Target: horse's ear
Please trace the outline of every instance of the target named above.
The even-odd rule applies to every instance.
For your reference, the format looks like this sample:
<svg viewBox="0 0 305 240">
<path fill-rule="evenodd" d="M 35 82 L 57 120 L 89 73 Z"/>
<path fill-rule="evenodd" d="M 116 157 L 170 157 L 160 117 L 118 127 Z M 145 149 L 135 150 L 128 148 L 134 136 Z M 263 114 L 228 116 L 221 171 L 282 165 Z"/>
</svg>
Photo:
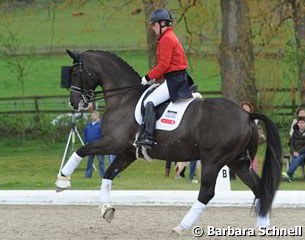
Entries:
<svg viewBox="0 0 305 240">
<path fill-rule="evenodd" d="M 73 62 L 78 62 L 79 60 L 80 54 L 78 53 L 71 52 L 70 50 L 66 49 L 66 51 L 70 57 L 75 61 Z"/>
</svg>

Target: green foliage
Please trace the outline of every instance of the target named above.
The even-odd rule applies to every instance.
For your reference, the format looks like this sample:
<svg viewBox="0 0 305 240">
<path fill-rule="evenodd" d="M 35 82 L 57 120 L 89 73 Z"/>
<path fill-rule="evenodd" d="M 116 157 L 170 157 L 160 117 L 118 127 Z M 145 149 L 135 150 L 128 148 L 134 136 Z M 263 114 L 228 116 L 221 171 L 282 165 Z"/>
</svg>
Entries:
<svg viewBox="0 0 305 240">
<path fill-rule="evenodd" d="M 43 142 L 50 143 L 54 143 L 66 138 L 68 135 L 71 128 L 71 116 L 65 116 L 56 121 L 56 125 L 51 123 L 59 116 L 52 114 L 41 114 L 37 115 L 33 114 L 25 114 L 24 117 L 21 113 L 13 116 L 11 115 L 0 115 L 0 131 L 2 136 L 6 136 L 6 138 L 17 139 L 22 136 L 23 126 L 25 129 L 27 139 L 39 139 Z M 77 119 L 77 124 L 82 130 L 85 123 L 85 119 Z"/>
<path fill-rule="evenodd" d="M 288 67 L 286 67 L 283 75 L 286 80 L 290 85 L 299 87 L 300 89 L 300 82 L 298 81 L 299 75 L 298 77 L 300 64 L 302 62 L 305 57 L 305 54 L 297 50 L 295 39 L 292 39 L 287 42 L 284 51 L 285 49 L 284 60 L 284 64 Z"/>
</svg>

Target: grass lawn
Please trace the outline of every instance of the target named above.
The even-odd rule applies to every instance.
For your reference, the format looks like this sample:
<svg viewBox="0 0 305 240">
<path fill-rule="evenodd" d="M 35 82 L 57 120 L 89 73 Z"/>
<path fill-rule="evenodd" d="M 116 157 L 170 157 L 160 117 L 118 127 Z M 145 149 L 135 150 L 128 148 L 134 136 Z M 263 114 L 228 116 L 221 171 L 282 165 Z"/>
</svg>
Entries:
<svg viewBox="0 0 305 240">
<path fill-rule="evenodd" d="M 68 66 L 72 64 L 72 60 L 68 55 L 64 54 L 63 55 L 47 56 L 28 56 L 26 62 L 26 74 L 24 82 L 25 96 L 67 95 L 70 93 L 65 89 L 60 89 L 60 76 L 61 66 Z M 216 91 L 220 89 L 220 78 L 217 60 L 213 58 L 195 57 L 193 56 L 189 58 L 192 63 L 192 68 L 190 68 L 190 72 L 199 86 L 199 90 L 212 90 Z M 1 70 L 0 75 L 0 87 L 1 97 L 14 97 L 21 96 L 21 82 L 17 80 L 16 74 L 12 70 L 5 59 L 0 59 L 0 66 Z M 141 75 L 145 75 L 148 70 L 147 56 L 144 51 L 124 51 L 115 53 L 123 59 Z M 64 49 L 62 53 L 66 53 Z"/>
<path fill-rule="evenodd" d="M 24 190 L 47 189 L 55 189 L 54 184 L 62 158 L 65 146 L 65 142 L 59 143 L 52 143 L 46 144 L 39 141 L 26 141 L 24 144 L 17 139 L 15 140 L 4 140 L 0 141 L 1 154 L 0 159 L 0 190 L 15 190 L 20 189 Z M 183 179 L 174 179 L 174 170 L 172 167 L 171 178 L 164 178 L 164 171 L 165 161 L 156 161 L 152 163 L 145 162 L 144 160 L 138 160 L 126 170 L 120 174 L 120 177 L 115 179 L 113 185 L 113 190 L 199 190 L 199 184 L 193 184 L 187 178 Z M 86 159 L 84 159 L 72 176 L 72 181 L 73 189 L 94 190 L 99 190 L 101 180 L 96 171 L 91 179 L 84 178 Z M 300 176 L 301 171 L 299 169 L 296 176 L 298 179 L 291 183 L 281 183 L 280 190 L 304 190 L 305 183 Z M 232 190 L 250 190 L 238 179 L 231 182 Z M 189 173 L 187 169 L 186 175 Z M 259 153 L 259 156 L 263 154 Z M 258 165 L 261 167 L 261 163 Z"/>
<path fill-rule="evenodd" d="M 136 15 L 131 14 L 132 10 L 143 7 L 141 3 L 131 0 L 128 5 L 116 0 L 113 1 L 95 1 L 84 4 L 68 4 L 61 2 L 55 5 L 48 4 L 44 1 L 40 1 L 23 9 L 18 8 L 7 11 L 0 17 L 0 31 L 6 36 L 8 32 L 15 33 L 20 43 L 19 47 L 21 51 L 32 52 L 33 56 L 28 56 L 26 60 L 25 96 L 65 94 L 67 92 L 59 88 L 60 74 L 60 66 L 65 65 L 71 65 L 71 59 L 64 54 L 67 47 L 72 50 L 105 49 L 124 49 L 128 51 L 117 52 L 123 58 L 143 76 L 148 71 L 147 56 L 145 52 L 146 45 L 144 11 Z M 220 29 L 215 29 L 215 22 L 205 21 L 207 16 L 202 16 L 199 20 L 205 22 L 203 29 L 211 39 L 196 45 L 196 49 L 204 49 L 203 54 L 189 57 L 189 70 L 202 91 L 207 90 L 217 91 L 221 89 L 221 81 L 217 59 L 217 54 L 219 43 Z M 264 87 L 295 86 L 287 74 L 288 63 L 284 64 L 282 59 L 271 59 L 263 60 L 258 58 L 255 63 L 256 79 L 258 88 Z M 8 67 L 5 58 L 0 58 L 0 85 L 1 97 L 21 96 L 20 84 L 17 80 L 13 70 Z M 177 34 L 187 49 L 187 34 L 181 22 L 176 28 Z M 55 47 L 62 55 L 35 56 L 42 48 L 48 52 Z M 277 94 L 276 98 L 277 104 L 288 103 L 290 94 L 286 92 L 285 96 Z M 77 17 L 71 16 L 74 11 L 82 11 L 84 15 Z M 172 2 L 168 5 L 173 9 L 178 9 L 177 3 Z M 260 94 L 269 103 L 272 96 Z M 206 7 L 215 7 L 219 10 L 218 4 L 212 3 Z M 206 53 L 215 53 L 214 57 L 207 57 Z M 51 7 L 55 7 L 54 16 Z M 174 11 L 174 15 L 179 13 Z"/>
</svg>

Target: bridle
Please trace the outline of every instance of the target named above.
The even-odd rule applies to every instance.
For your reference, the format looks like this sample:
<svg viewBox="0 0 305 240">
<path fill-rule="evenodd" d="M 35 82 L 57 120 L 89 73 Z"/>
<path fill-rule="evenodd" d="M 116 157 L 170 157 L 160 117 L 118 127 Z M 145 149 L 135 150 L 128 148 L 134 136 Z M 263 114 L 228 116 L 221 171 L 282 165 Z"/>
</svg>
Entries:
<svg viewBox="0 0 305 240">
<path fill-rule="evenodd" d="M 71 72 L 73 72 L 73 68 L 78 67 L 79 67 L 77 74 L 79 74 L 79 87 L 75 86 L 71 84 L 70 87 L 70 91 L 74 92 L 79 93 L 82 99 L 83 103 L 87 104 L 91 102 L 94 102 L 98 100 L 103 99 L 105 98 L 105 94 L 109 92 L 116 92 L 120 91 L 119 93 L 115 93 L 110 95 L 107 95 L 107 97 L 111 97 L 117 95 L 125 93 L 125 92 L 143 87 L 143 85 L 139 84 L 131 86 L 117 88 L 99 91 L 94 91 L 91 89 L 87 90 L 86 87 L 86 80 L 82 77 L 83 75 L 83 68 L 85 73 L 92 81 L 96 82 L 96 86 L 97 85 L 99 84 L 92 78 L 92 74 L 88 69 L 83 63 L 82 61 L 82 57 L 83 53 L 79 56 L 79 60 L 72 65 Z M 103 95 L 99 97 L 95 97 L 98 95 Z M 126 91 L 121 91 L 124 90 Z"/>
<path fill-rule="evenodd" d="M 89 89 L 90 90 L 85 89 L 85 81 L 82 77 L 82 71 L 83 73 L 82 67 L 82 65 L 84 69 L 89 78 L 92 78 L 92 74 L 88 70 L 83 64 L 80 56 L 80 58 L 79 62 L 73 64 L 72 67 L 71 71 L 73 72 L 73 68 L 78 67 L 79 67 L 79 69 L 77 73 L 79 76 L 79 83 L 80 87 L 75 86 L 71 84 L 70 89 L 70 91 L 74 92 L 79 93 L 84 103 L 87 103 L 92 102 L 94 95 L 95 94 L 93 90 Z"/>
</svg>

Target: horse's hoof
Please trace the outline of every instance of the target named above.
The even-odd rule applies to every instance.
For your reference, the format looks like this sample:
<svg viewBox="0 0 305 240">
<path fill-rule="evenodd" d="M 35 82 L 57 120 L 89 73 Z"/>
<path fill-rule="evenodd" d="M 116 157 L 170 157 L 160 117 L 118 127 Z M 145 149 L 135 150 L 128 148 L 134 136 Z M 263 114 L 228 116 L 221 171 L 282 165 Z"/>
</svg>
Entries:
<svg viewBox="0 0 305 240">
<path fill-rule="evenodd" d="M 112 222 L 114 218 L 114 214 L 115 210 L 114 208 L 108 208 L 105 212 L 103 216 L 104 219 L 109 223 L 111 223 Z"/>
<path fill-rule="evenodd" d="M 185 230 L 180 224 L 178 225 L 174 228 L 173 227 L 172 232 L 178 234 L 178 235 L 182 235 Z"/>
<path fill-rule="evenodd" d="M 70 177 L 68 176 L 61 176 L 59 174 L 55 183 L 56 188 L 56 192 L 61 192 L 63 191 L 71 188 Z"/>
<path fill-rule="evenodd" d="M 263 216 L 259 216 L 258 214 L 257 218 L 257 222 L 256 224 L 257 228 L 262 227 L 269 227 L 270 225 L 270 220 L 269 215 Z"/>
<path fill-rule="evenodd" d="M 71 189 L 71 187 L 65 188 L 61 188 L 57 187 L 56 190 L 56 192 L 62 192 L 62 191 Z"/>
<path fill-rule="evenodd" d="M 114 208 L 109 204 L 105 204 L 101 206 L 100 209 L 102 217 L 109 223 L 111 223 L 112 222 L 114 218 L 115 208 Z"/>
</svg>

